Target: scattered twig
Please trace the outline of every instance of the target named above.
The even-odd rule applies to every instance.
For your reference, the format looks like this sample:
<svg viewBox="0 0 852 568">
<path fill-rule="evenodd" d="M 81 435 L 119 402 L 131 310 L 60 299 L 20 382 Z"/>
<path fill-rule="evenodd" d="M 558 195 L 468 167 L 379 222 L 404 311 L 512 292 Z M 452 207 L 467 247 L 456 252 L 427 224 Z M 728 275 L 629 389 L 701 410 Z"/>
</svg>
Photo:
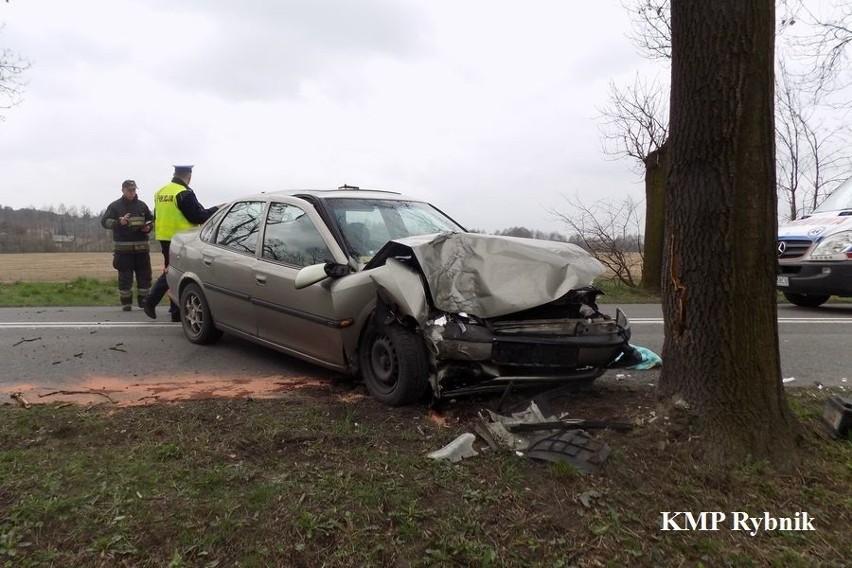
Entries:
<svg viewBox="0 0 852 568">
<path fill-rule="evenodd" d="M 13 346 L 17 346 L 23 343 L 27 342 L 31 342 L 43 339 L 39 336 L 40 337 L 30 338 L 21 338 L 21 340 L 14 344 L 13 345 Z"/>
<path fill-rule="evenodd" d="M 123 343 L 119 343 L 115 345 L 110 347 L 109 348 L 109 349 L 122 352 L 127 352 L 127 350 L 122 348 Z"/>
<path fill-rule="evenodd" d="M 29 409 L 31 405 L 28 401 L 25 400 L 20 392 L 15 392 L 10 395 L 12 399 L 16 400 L 24 409 Z"/>
<path fill-rule="evenodd" d="M 41 398 L 58 394 L 66 395 L 83 394 L 94 394 L 106 397 L 108 400 L 114 404 L 117 404 L 117 401 L 115 400 L 106 393 L 99 391 L 90 390 L 88 391 L 79 391 L 60 390 L 54 391 L 44 394 L 37 395 Z"/>
<path fill-rule="evenodd" d="M 611 429 L 617 431 L 629 431 L 633 429 L 633 424 L 626 422 L 602 421 L 577 419 L 575 420 L 565 420 L 553 422 L 523 423 L 515 424 L 507 426 L 507 429 L 512 432 L 532 432 L 542 430 L 559 430 L 590 429 L 594 428 L 603 429 Z"/>
</svg>

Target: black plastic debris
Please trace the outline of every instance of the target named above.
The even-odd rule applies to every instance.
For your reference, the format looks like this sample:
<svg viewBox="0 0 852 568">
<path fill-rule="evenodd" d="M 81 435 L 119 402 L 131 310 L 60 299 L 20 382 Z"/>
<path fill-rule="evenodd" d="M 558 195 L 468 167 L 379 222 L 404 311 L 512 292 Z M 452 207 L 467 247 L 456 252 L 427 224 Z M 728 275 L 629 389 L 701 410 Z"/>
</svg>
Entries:
<svg viewBox="0 0 852 568">
<path fill-rule="evenodd" d="M 852 431 L 852 399 L 837 395 L 833 395 L 828 399 L 824 408 L 822 418 L 833 437 L 848 437 Z"/>
<path fill-rule="evenodd" d="M 535 401 L 531 401 L 527 409 L 508 416 L 504 416 L 488 410 L 479 414 L 480 419 L 474 426 L 477 433 L 492 449 L 513 451 L 520 456 L 547 461 L 568 463 L 584 474 L 596 472 L 612 450 L 609 446 L 591 437 L 584 428 L 603 428 L 620 431 L 629 431 L 634 425 L 625 422 L 601 421 L 561 418 L 543 414 Z"/>
<path fill-rule="evenodd" d="M 563 462 L 573 466 L 583 473 L 595 473 L 611 452 L 611 448 L 606 444 L 594 439 L 586 432 L 582 430 L 568 430 L 550 434 L 532 440 L 524 453 L 526 457 L 553 462 Z"/>
</svg>

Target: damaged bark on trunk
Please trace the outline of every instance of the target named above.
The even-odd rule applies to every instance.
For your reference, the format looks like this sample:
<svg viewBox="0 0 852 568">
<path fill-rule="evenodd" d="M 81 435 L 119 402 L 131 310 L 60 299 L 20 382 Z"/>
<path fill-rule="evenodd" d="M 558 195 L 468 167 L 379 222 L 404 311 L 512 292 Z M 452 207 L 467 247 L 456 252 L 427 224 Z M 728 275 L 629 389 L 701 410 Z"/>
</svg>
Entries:
<svg viewBox="0 0 852 568">
<path fill-rule="evenodd" d="M 710 464 L 731 465 L 745 459 L 766 459 L 781 469 L 793 464 L 796 423 L 786 403 L 780 372 L 775 281 L 776 209 L 773 110 L 774 6 L 772 0 L 717 0 L 713 2 L 672 1 L 672 76 L 670 140 L 670 174 L 666 192 L 666 239 L 663 269 L 663 307 L 665 319 L 664 366 L 659 385 L 660 398 L 684 398 L 697 417 L 705 457 Z"/>
</svg>

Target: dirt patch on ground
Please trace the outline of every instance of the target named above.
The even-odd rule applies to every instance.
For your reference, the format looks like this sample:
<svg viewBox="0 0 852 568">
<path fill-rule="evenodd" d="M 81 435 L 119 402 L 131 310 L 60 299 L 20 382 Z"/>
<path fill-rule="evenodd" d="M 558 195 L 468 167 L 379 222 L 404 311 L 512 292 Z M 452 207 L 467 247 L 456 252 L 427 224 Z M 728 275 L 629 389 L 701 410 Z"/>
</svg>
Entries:
<svg viewBox="0 0 852 568">
<path fill-rule="evenodd" d="M 71 281 L 79 277 L 102 279 L 116 277 L 116 272 L 112 265 L 113 253 L 33 253 L 29 254 L 0 254 L 0 283 L 29 282 L 58 282 Z"/>
<path fill-rule="evenodd" d="M 71 403 L 89 406 L 105 404 L 118 407 L 128 407 L 158 403 L 213 399 L 268 399 L 279 398 L 298 390 L 309 388 L 321 391 L 330 389 L 330 382 L 320 377 L 313 376 L 276 376 L 241 378 L 225 378 L 194 373 L 147 376 L 142 382 L 103 376 L 90 376 L 76 384 L 57 389 L 26 383 L 15 383 L 0 387 L 0 399 L 12 398 L 22 405 L 62 403 Z"/>
</svg>

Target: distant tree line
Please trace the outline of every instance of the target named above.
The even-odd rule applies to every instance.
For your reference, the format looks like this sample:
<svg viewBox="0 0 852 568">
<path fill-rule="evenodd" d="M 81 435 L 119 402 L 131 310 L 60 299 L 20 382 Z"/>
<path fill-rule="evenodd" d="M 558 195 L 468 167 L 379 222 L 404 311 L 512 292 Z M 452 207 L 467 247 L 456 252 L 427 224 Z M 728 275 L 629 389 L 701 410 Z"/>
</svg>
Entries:
<svg viewBox="0 0 852 568">
<path fill-rule="evenodd" d="M 603 252 L 609 252 L 614 248 L 627 253 L 641 253 L 642 236 L 638 234 L 610 234 L 600 230 L 597 236 L 588 228 L 583 226 L 582 231 L 567 236 L 561 233 L 553 231 L 549 232 L 529 229 L 524 227 L 511 227 L 511 228 L 495 231 L 495 235 L 518 237 L 572 243 L 592 253 Z"/>
<path fill-rule="evenodd" d="M 51 206 L 45 209 L 26 208 L 14 209 L 7 206 L 0 207 L 0 253 L 67 252 L 112 252 L 112 233 L 102 228 L 99 221 L 105 210 L 94 213 L 87 207 L 66 206 L 62 204 L 57 207 Z M 598 243 L 594 234 L 574 234 L 567 236 L 558 232 L 536 230 L 515 226 L 494 232 L 495 235 L 573 243 L 593 253 L 612 250 L 614 243 L 601 239 Z M 637 235 L 616 235 L 616 248 L 625 252 L 640 252 L 641 237 Z M 486 233 L 482 230 L 473 229 L 473 233 Z"/>
<path fill-rule="evenodd" d="M 103 212 L 93 213 L 89 208 L 61 205 L 57 208 L 51 207 L 46 210 L 39 210 L 34 208 L 14 209 L 5 206 L 0 209 L 0 253 L 65 252 L 108 252 L 112 250 L 112 234 L 100 226 L 100 218 Z"/>
</svg>

